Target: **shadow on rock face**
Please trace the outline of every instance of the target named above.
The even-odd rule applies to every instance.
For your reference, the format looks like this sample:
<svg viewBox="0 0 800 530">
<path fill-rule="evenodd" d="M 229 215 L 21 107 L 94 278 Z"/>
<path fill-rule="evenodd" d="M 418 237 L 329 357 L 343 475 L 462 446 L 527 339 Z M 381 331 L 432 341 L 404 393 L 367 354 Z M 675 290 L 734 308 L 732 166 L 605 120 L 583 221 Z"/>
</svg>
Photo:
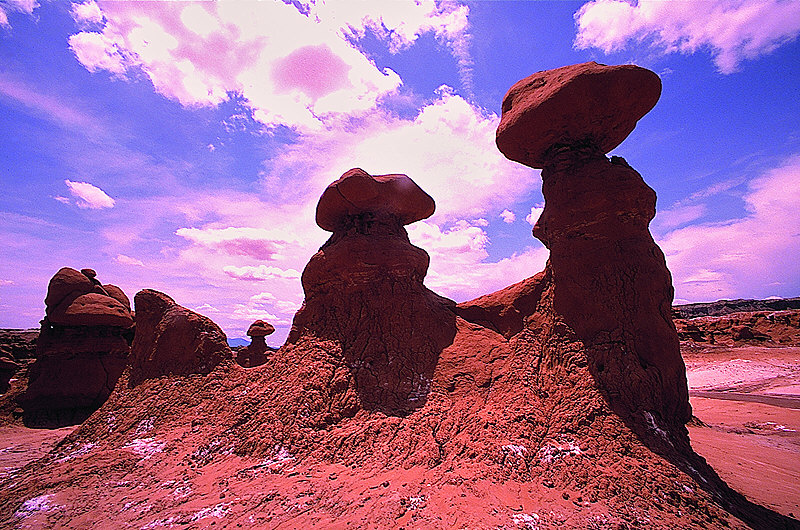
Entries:
<svg viewBox="0 0 800 530">
<path fill-rule="evenodd" d="M 662 87 L 655 73 L 632 65 L 614 66 L 584 63 L 535 74 L 515 84 L 504 97 L 502 118 L 497 133 L 497 145 L 508 158 L 542 170 L 544 209 L 532 232 L 551 251 L 546 271 L 552 279 L 552 317 L 562 325 L 565 342 L 573 342 L 607 404 L 650 449 L 665 457 L 703 485 L 725 509 L 758 528 L 790 528 L 788 518 L 753 504 L 731 490 L 691 448 L 685 424 L 691 419 L 686 373 L 671 312 L 673 287 L 663 254 L 647 228 L 655 213 L 656 194 L 621 157 L 606 158 L 605 154 L 625 139 L 637 122 L 657 103 Z M 552 364 L 560 362 L 558 350 L 544 353 L 554 358 Z"/>
</svg>

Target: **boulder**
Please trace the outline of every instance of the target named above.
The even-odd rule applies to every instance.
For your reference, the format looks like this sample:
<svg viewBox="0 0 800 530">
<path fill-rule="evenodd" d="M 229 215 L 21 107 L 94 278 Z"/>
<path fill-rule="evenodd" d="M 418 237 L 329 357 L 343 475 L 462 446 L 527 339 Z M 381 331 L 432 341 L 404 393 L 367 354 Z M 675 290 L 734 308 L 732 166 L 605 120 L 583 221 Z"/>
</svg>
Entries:
<svg viewBox="0 0 800 530">
<path fill-rule="evenodd" d="M 67 297 L 74 294 L 74 298 L 83 294 L 87 294 L 91 292 L 94 285 L 90 279 L 79 271 L 68 267 L 64 267 L 57 272 L 49 282 L 45 303 L 48 311 L 60 304 Z"/>
<path fill-rule="evenodd" d="M 257 320 L 251 324 L 247 331 L 247 335 L 254 338 L 258 337 L 262 338 L 271 334 L 276 330 L 271 324 L 262 320 Z"/>
<path fill-rule="evenodd" d="M 332 232 L 336 231 L 341 223 L 354 216 L 365 213 L 390 215 L 405 225 L 429 217 L 433 213 L 435 206 L 434 200 L 406 175 L 396 174 L 372 176 L 359 168 L 354 168 L 345 173 L 341 178 L 333 182 L 324 191 L 316 209 L 316 222 L 323 229 Z"/>
<path fill-rule="evenodd" d="M 110 284 L 101 285 L 107 294 L 107 295 L 113 298 L 119 302 L 130 312 L 131 308 L 130 300 L 120 287 Z"/>
<path fill-rule="evenodd" d="M 126 329 L 133 325 L 133 320 L 129 309 L 116 299 L 106 295 L 93 292 L 79 296 L 66 305 L 66 300 L 54 308 L 48 318 L 51 323 L 66 326 L 108 326 Z"/>
<path fill-rule="evenodd" d="M 225 333 L 210 319 L 179 305 L 169 295 L 150 289 L 146 289 L 137 293 L 134 299 L 137 326 L 136 333 L 131 349 L 129 383 L 134 386 L 147 379 L 165 376 L 187 376 L 193 374 L 208 374 L 220 363 L 232 359 L 233 355 L 228 345 Z"/>
<path fill-rule="evenodd" d="M 638 120 L 652 109 L 660 97 L 661 85 L 659 77 L 652 71 L 633 65 L 606 66 L 595 62 L 588 62 L 535 73 L 512 86 L 503 99 L 501 120 L 496 135 L 497 146 L 507 158 L 535 168 L 543 168 L 554 152 L 563 147 L 584 146 L 601 153 L 608 153 L 622 142 L 633 130 Z"/>
</svg>

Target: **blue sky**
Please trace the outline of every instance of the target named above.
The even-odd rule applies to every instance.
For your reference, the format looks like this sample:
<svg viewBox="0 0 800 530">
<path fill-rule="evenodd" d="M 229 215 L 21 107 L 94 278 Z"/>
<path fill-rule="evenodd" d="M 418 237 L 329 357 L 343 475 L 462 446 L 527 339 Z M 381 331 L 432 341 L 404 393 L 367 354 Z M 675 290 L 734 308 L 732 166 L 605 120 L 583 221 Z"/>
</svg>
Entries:
<svg viewBox="0 0 800 530">
<path fill-rule="evenodd" d="M 670 2 L 599 0 L 591 2 L 270 2 L 176 3 L 138 2 L 82 3 L 13 0 L 0 3 L 0 327 L 34 327 L 42 317 L 47 280 L 62 266 L 95 268 L 101 281 L 120 285 L 131 298 L 141 288 L 156 288 L 217 321 L 231 337 L 240 337 L 255 318 L 267 319 L 279 329 L 269 342 L 280 344 L 302 299 L 299 273 L 328 235 L 313 223 L 315 205 L 324 187 L 354 166 L 374 174 L 406 173 L 438 202 L 433 218 L 408 226 L 411 240 L 431 254 L 427 286 L 460 302 L 531 276 L 543 268 L 548 253 L 530 232 L 542 205 L 539 172 L 505 160 L 493 144 L 503 94 L 514 82 L 537 71 L 590 60 L 608 64 L 634 63 L 656 71 L 664 82 L 661 100 L 614 153 L 625 157 L 657 192 L 659 213 L 650 228 L 667 256 L 679 303 L 727 298 L 800 295 L 800 2 L 775 0 L 698 1 Z"/>
</svg>

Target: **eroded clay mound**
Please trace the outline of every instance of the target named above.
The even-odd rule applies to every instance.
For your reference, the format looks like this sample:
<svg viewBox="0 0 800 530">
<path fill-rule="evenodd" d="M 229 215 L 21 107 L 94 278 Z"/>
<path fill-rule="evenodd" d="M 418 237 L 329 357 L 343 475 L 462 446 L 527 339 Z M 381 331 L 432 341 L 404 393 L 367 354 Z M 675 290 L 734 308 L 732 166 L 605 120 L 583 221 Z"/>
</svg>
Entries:
<svg viewBox="0 0 800 530">
<path fill-rule="evenodd" d="M 155 290 L 145 289 L 136 294 L 134 301 L 137 319 L 137 333 L 131 348 L 130 373 L 130 384 L 135 385 L 146 379 L 172 375 L 179 376 L 194 374 L 208 374 L 221 362 L 232 359 L 232 353 L 227 344 L 227 338 L 223 331 L 212 320 L 179 305 L 170 297 Z"/>
</svg>

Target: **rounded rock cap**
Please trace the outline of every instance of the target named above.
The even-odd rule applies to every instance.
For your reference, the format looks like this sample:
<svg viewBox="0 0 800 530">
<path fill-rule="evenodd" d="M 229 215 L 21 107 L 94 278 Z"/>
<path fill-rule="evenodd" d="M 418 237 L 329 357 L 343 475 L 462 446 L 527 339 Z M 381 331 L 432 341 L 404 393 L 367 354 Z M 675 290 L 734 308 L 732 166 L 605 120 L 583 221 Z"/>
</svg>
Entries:
<svg viewBox="0 0 800 530">
<path fill-rule="evenodd" d="M 117 300 L 111 297 L 96 293 L 89 293 L 80 296 L 68 304 L 63 304 L 54 309 L 49 318 L 52 323 L 67 326 L 109 326 L 125 328 L 130 328 L 134 324 L 130 311 Z"/>
<path fill-rule="evenodd" d="M 590 146 L 606 154 L 620 144 L 633 130 L 638 120 L 654 107 L 661 94 L 661 80 L 655 72 L 633 65 L 606 66 L 593 61 L 535 73 L 511 86 L 503 100 L 501 121 L 496 132 L 496 142 L 499 149 L 507 158 L 535 168 L 544 168 L 548 159 L 548 153 L 553 147 L 576 145 Z"/>
<path fill-rule="evenodd" d="M 347 217 L 369 212 L 374 213 L 387 213 L 396 217 L 405 225 L 429 217 L 435 210 L 435 201 L 406 175 L 394 174 L 373 176 L 358 167 L 348 171 L 340 178 L 328 186 L 323 193 L 317 206 L 316 215 L 316 223 L 326 231 L 335 231 Z"/>
<path fill-rule="evenodd" d="M 97 274 L 95 270 L 90 268 L 84 268 L 79 271 L 87 277 L 87 278 L 92 279 L 96 278 Z"/>
<path fill-rule="evenodd" d="M 275 330 L 274 326 L 262 320 L 258 320 L 252 323 L 247 331 L 247 335 L 251 337 L 264 337 L 273 333 Z"/>
</svg>

